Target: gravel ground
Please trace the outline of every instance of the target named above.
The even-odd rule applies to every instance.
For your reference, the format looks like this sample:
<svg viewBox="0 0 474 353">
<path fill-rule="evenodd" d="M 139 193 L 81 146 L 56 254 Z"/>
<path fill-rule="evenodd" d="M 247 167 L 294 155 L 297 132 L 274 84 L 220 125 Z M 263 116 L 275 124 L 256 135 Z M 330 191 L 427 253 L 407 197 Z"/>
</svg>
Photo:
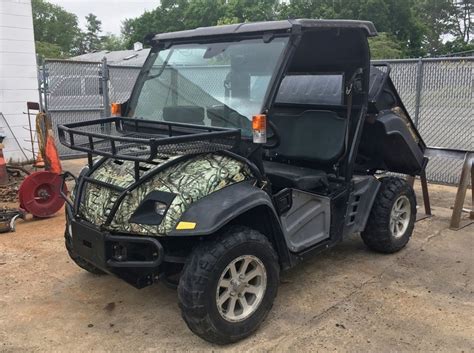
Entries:
<svg viewBox="0 0 474 353">
<path fill-rule="evenodd" d="M 244 341 L 222 348 L 207 343 L 192 334 L 181 319 L 175 291 L 159 285 L 138 290 L 111 276 L 97 277 L 84 272 L 70 261 L 63 246 L 64 216 L 62 212 L 50 219 L 18 222 L 16 233 L 0 234 L 0 351 L 135 351 L 139 350 L 206 351 L 213 350 L 236 351 L 371 351 L 375 352 L 404 351 L 438 351 L 461 352 L 474 351 L 473 264 L 474 225 L 455 232 L 447 229 L 456 188 L 430 185 L 434 217 L 417 223 L 413 238 L 405 250 L 393 255 L 380 255 L 367 250 L 358 236 L 354 235 L 338 246 L 283 274 L 278 296 L 272 312 L 257 333 Z"/>
</svg>

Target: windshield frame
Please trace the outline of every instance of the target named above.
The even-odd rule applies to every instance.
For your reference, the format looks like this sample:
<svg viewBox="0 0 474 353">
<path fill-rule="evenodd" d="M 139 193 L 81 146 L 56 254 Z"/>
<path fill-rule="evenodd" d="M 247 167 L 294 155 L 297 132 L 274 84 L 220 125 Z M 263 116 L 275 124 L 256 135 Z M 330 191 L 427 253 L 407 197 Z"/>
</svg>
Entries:
<svg viewBox="0 0 474 353">
<path fill-rule="evenodd" d="M 149 73 L 152 67 L 155 62 L 156 58 L 153 54 L 163 50 L 166 50 L 174 46 L 184 44 L 206 44 L 228 42 L 240 42 L 245 40 L 258 39 L 262 39 L 266 43 L 270 42 L 276 38 L 288 38 L 287 42 L 284 47 L 277 61 L 271 76 L 265 93 L 262 102 L 260 111 L 256 111 L 255 114 L 263 114 L 267 113 L 275 97 L 278 84 L 282 79 L 291 56 L 291 52 L 295 50 L 292 38 L 294 36 L 291 32 L 285 33 L 264 33 L 247 35 L 216 36 L 207 38 L 199 39 L 194 38 L 181 40 L 177 39 L 168 41 L 158 42 L 154 42 L 149 54 L 137 78 L 130 97 L 125 106 L 124 116 L 132 118 L 138 118 L 134 113 L 131 117 L 131 112 L 135 110 L 143 87 L 149 77 Z M 142 119 L 146 121 L 151 119 Z"/>
</svg>

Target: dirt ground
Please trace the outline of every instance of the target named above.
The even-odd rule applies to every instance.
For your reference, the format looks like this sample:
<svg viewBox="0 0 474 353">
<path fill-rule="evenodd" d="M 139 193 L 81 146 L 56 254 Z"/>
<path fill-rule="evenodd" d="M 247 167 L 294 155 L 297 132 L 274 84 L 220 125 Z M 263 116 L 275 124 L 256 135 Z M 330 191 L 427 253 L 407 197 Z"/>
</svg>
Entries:
<svg viewBox="0 0 474 353">
<path fill-rule="evenodd" d="M 474 343 L 473 265 L 474 225 L 455 231 L 448 230 L 450 207 L 454 202 L 455 188 L 430 184 L 434 217 L 418 222 L 412 239 L 406 249 L 394 255 L 380 255 L 367 250 L 357 234 L 338 246 L 283 274 L 279 292 L 273 310 L 258 332 L 242 342 L 221 349 L 225 351 L 358 351 L 362 352 L 423 351 L 473 352 Z M 161 284 L 138 290 L 111 276 L 96 277 L 83 271 L 70 261 L 64 248 L 64 216 L 61 212 L 53 218 L 23 222 L 19 220 L 16 233 L 0 234 L 0 351 L 168 351 L 215 351 L 221 348 L 207 343 L 191 333 L 181 319 L 175 291 Z"/>
</svg>

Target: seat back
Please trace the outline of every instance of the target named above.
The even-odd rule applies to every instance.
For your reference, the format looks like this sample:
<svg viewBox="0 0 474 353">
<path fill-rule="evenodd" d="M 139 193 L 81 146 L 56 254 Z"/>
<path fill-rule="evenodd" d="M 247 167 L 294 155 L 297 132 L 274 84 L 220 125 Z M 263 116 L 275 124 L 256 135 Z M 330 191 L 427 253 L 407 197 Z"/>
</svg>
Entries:
<svg viewBox="0 0 474 353">
<path fill-rule="evenodd" d="M 243 124 L 244 120 L 242 120 L 240 114 L 234 111 L 233 110 L 222 105 L 222 106 L 207 107 L 207 116 L 210 121 L 212 126 L 216 127 L 231 128 L 242 128 L 244 129 L 249 127 Z"/>
<path fill-rule="evenodd" d="M 345 135 L 347 120 L 338 116 L 335 112 L 324 110 L 307 110 L 298 115 L 293 115 L 276 113 L 269 118 L 276 126 L 280 135 L 280 146 L 274 150 L 278 155 L 291 160 L 298 160 L 322 163 L 336 162 L 344 153 Z"/>
<path fill-rule="evenodd" d="M 168 106 L 163 108 L 163 119 L 166 121 L 191 124 L 202 125 L 204 124 L 204 108 L 196 106 Z"/>
</svg>

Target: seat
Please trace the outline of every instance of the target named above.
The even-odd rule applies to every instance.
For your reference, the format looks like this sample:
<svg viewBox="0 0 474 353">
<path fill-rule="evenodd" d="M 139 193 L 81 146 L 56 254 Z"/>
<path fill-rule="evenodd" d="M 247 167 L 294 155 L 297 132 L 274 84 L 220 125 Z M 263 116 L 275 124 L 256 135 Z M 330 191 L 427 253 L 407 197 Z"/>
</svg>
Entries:
<svg viewBox="0 0 474 353">
<path fill-rule="evenodd" d="M 223 106 L 216 106 L 207 108 L 207 117 L 211 120 L 211 125 L 215 127 L 231 128 L 235 128 L 250 129 L 250 122 L 246 119 L 242 119 L 242 116 L 238 113 L 230 108 Z"/>
<path fill-rule="evenodd" d="M 281 112 L 271 115 L 270 119 L 276 127 L 280 134 L 280 145 L 272 151 L 274 157 L 293 162 L 309 162 L 316 165 L 330 166 L 339 159 L 344 152 L 344 137 L 347 120 L 340 117 L 333 111 L 319 110 L 307 110 L 297 115 L 293 115 Z M 265 173 L 273 185 L 280 188 L 289 187 L 304 190 L 315 190 L 328 186 L 328 177 L 324 171 L 298 166 L 292 164 L 264 161 Z"/>
<path fill-rule="evenodd" d="M 281 139 L 280 146 L 272 151 L 277 155 L 292 161 L 305 161 L 328 165 L 335 163 L 344 153 L 345 136 L 347 119 L 338 116 L 334 111 L 320 110 L 307 110 L 298 115 L 294 115 L 278 113 L 273 114 L 269 118 L 277 128 L 280 133 Z"/>
<path fill-rule="evenodd" d="M 273 186 L 280 188 L 294 188 L 304 190 L 313 190 L 328 186 L 328 181 L 327 174 L 323 171 L 281 163 L 268 161 L 264 161 L 264 167 L 265 173 Z"/>
</svg>

